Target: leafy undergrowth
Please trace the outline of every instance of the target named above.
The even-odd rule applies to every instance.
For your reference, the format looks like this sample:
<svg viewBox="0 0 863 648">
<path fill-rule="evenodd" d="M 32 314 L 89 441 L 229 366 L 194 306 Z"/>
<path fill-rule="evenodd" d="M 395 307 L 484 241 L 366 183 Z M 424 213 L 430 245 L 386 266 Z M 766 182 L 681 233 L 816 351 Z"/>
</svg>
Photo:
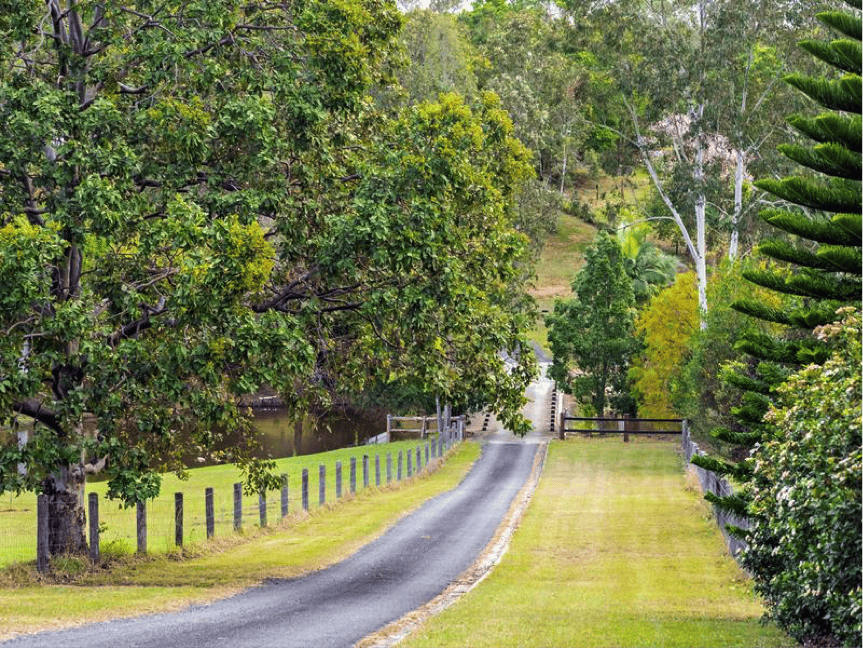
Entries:
<svg viewBox="0 0 863 648">
<path fill-rule="evenodd" d="M 623 444 L 617 437 L 606 439 L 573 439 L 552 444 L 540 485 L 507 554 L 487 579 L 459 602 L 433 619 L 403 643 L 408 646 L 653 646 L 786 646 L 794 643 L 773 626 L 761 624 L 763 608 L 752 592 L 749 581 L 726 551 L 722 537 L 700 495 L 687 485 L 675 444 L 646 440 Z"/>
<path fill-rule="evenodd" d="M 373 488 L 310 512 L 293 515 L 268 528 L 250 528 L 243 534 L 214 540 L 166 553 L 138 557 L 123 546 L 110 546 L 107 561 L 95 566 L 77 558 L 58 559 L 50 576 L 37 575 L 32 564 L 18 564 L 0 571 L 0 640 L 22 633 L 63 627 L 112 618 L 174 610 L 219 599 L 269 578 L 294 577 L 338 562 L 383 533 L 399 519 L 429 499 L 453 488 L 461 481 L 481 452 L 478 444 L 464 442 L 449 452 L 443 464 L 410 480 L 379 489 Z"/>
</svg>

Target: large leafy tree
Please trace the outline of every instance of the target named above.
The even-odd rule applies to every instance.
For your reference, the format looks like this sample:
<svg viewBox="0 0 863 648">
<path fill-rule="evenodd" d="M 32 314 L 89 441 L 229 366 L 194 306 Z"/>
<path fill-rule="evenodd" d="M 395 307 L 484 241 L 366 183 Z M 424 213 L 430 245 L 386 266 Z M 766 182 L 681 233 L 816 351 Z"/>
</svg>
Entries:
<svg viewBox="0 0 863 648">
<path fill-rule="evenodd" d="M 585 265 L 577 274 L 571 286 L 575 295 L 572 299 L 556 301 L 553 312 L 546 319 L 553 360 L 549 373 L 566 393 L 570 393 L 581 403 L 588 406 L 598 416 L 604 416 L 607 404 L 619 410 L 631 410 L 631 397 L 626 390 L 627 372 L 630 360 L 639 347 L 634 331 L 635 315 L 635 302 L 630 279 L 625 270 L 623 255 L 617 240 L 602 231 L 596 241 L 585 253 Z"/>
<path fill-rule="evenodd" d="M 516 124 L 516 135 L 532 151 L 538 178 L 547 184 L 561 187 L 561 177 L 566 171 L 568 157 L 574 158 L 580 148 L 584 127 L 578 108 L 583 101 L 582 86 L 584 82 L 582 68 L 562 51 L 562 27 L 543 4 L 532 2 L 507 3 L 497 0 L 473 3 L 471 10 L 460 14 L 460 21 L 467 26 L 467 36 L 486 64 L 475 66 L 478 86 L 497 93 Z"/>
<path fill-rule="evenodd" d="M 680 367 L 687 357 L 690 340 L 698 328 L 698 308 L 694 289 L 695 277 L 693 272 L 678 274 L 673 284 L 655 295 L 639 314 L 635 326 L 636 332 L 642 337 L 644 348 L 633 363 L 629 373 L 637 399 L 639 416 L 647 417 L 669 417 L 675 414 L 672 402 L 673 387 Z"/>
<path fill-rule="evenodd" d="M 51 551 L 81 550 L 84 544 L 81 494 L 86 475 L 101 472 L 108 480 L 110 494 L 130 504 L 158 493 L 158 470 L 184 470 L 184 458 L 216 447 L 224 431 L 244 431 L 236 398 L 268 384 L 296 408 L 391 379 L 455 400 L 480 392 L 516 430 L 524 430 L 520 394 L 532 368 L 526 356 L 515 372 L 506 372 L 498 352 L 519 348 L 525 316 L 511 313 L 526 242 L 512 228 L 512 193 L 529 171 L 525 150 L 511 137 L 512 126 L 490 95 L 473 109 L 454 98 L 390 119 L 374 111 L 369 92 L 390 82 L 386 72 L 401 21 L 393 3 L 369 1 L 265 3 L 205 2 L 11 2 L 0 18 L 0 316 L 0 424 L 35 423 L 27 443 L 6 442 L 0 450 L 2 490 L 36 489 L 51 498 Z M 272 483 L 264 469 L 232 446 L 230 456 L 244 461 L 252 490 Z"/>
<path fill-rule="evenodd" d="M 789 3 L 754 0 L 750 2 L 716 2 L 610 3 L 611 7 L 580 2 L 567 3 L 574 10 L 587 11 L 587 21 L 606 25 L 622 46 L 609 49 L 614 55 L 595 53 L 598 68 L 613 79 L 624 116 L 615 113 L 597 116 L 608 120 L 607 127 L 636 151 L 651 179 L 656 197 L 654 215 L 671 224 L 664 232 L 681 240 L 698 276 L 699 308 L 707 313 L 708 258 L 711 246 L 728 244 L 730 257 L 735 258 L 746 224 L 751 221 L 757 195 L 745 190 L 747 179 L 778 133 L 774 111 L 786 100 L 775 90 L 787 60 L 792 60 L 793 46 L 788 27 L 797 24 L 797 7 Z M 620 23 L 612 26 L 602 19 L 608 13 Z"/>
</svg>

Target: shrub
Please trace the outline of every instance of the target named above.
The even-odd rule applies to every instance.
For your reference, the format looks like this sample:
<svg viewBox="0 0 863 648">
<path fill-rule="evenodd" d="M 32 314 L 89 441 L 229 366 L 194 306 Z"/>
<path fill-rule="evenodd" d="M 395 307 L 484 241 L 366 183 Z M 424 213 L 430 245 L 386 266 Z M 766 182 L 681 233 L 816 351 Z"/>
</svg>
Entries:
<svg viewBox="0 0 863 648">
<path fill-rule="evenodd" d="M 833 355 L 822 365 L 811 365 L 796 373 L 779 389 L 780 405 L 771 408 L 767 418 L 776 428 L 775 439 L 756 448 L 752 510 L 753 526 L 747 536 L 749 546 L 742 560 L 756 579 L 756 589 L 764 598 L 771 616 L 798 641 L 824 645 L 860 646 L 861 634 L 861 485 L 861 331 L 860 313 L 847 308 L 843 323 L 822 327 L 818 336 L 833 343 Z"/>
</svg>

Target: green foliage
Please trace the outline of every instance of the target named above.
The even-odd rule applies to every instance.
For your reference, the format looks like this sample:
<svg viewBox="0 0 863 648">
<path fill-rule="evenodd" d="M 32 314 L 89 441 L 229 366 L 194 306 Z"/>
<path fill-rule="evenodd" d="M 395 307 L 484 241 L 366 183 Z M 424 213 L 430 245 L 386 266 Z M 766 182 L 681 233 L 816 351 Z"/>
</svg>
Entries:
<svg viewBox="0 0 863 648">
<path fill-rule="evenodd" d="M 758 359 L 792 366 L 825 361 L 827 352 L 811 333 L 812 329 L 834 320 L 837 307 L 845 303 L 859 303 L 861 288 L 860 206 L 861 202 L 860 163 L 860 81 L 858 60 L 855 71 L 846 70 L 841 81 L 795 75 L 785 79 L 823 105 L 853 113 L 831 112 L 812 118 L 793 116 L 788 122 L 816 142 L 810 147 L 787 145 L 779 148 L 791 159 L 819 174 L 758 181 L 756 185 L 791 203 L 787 208 L 766 210 L 761 217 L 775 228 L 797 238 L 764 241 L 759 247 L 759 253 L 782 263 L 778 266 L 749 270 L 743 274 L 746 279 L 762 287 L 790 296 L 781 309 L 767 307 L 754 298 L 742 299 L 732 305 L 738 312 L 791 327 L 785 339 L 757 333 L 741 336 L 736 347 Z M 832 65 L 845 69 L 838 53 L 848 51 L 842 43 L 859 48 L 859 42 L 839 40 L 820 47 L 809 41 L 804 44 L 806 49 Z M 750 420 L 755 416 L 756 408 L 749 407 L 740 410 Z"/>
<path fill-rule="evenodd" d="M 754 380 L 759 369 L 758 363 L 744 358 L 734 345 L 735 340 L 746 330 L 767 331 L 771 325 L 765 322 L 757 322 L 730 308 L 730 304 L 744 296 L 750 297 L 766 307 L 778 309 L 782 305 L 779 297 L 759 288 L 753 288 L 742 279 L 741 272 L 758 266 L 751 260 L 742 259 L 734 263 L 724 262 L 711 273 L 708 288 L 708 299 L 712 306 L 705 319 L 707 326 L 694 332 L 688 342 L 688 352 L 684 357 L 671 385 L 671 401 L 675 412 L 689 420 L 693 435 L 701 441 L 710 441 L 710 430 L 720 427 L 743 433 L 743 429 L 731 414 L 731 409 L 742 404 L 739 390 L 724 379 L 723 367 L 732 364 L 747 379 Z"/>
<path fill-rule="evenodd" d="M 582 142 L 587 129 L 579 109 L 585 99 L 579 93 L 584 81 L 583 66 L 563 52 L 566 29 L 562 23 L 551 16 L 545 7 L 532 2 L 507 3 L 495 1 L 473 3 L 470 11 L 461 12 L 459 19 L 467 28 L 467 36 L 485 64 L 476 66 L 477 83 L 481 89 L 493 91 L 501 97 L 502 105 L 512 117 L 515 124 L 515 135 L 532 151 L 537 179 L 548 186 L 561 186 L 561 177 L 567 169 L 571 171 L 575 158 L 583 148 Z"/>
<path fill-rule="evenodd" d="M 672 403 L 672 394 L 679 370 L 688 356 L 690 339 L 699 327 L 697 296 L 695 289 L 696 278 L 693 272 L 677 275 L 673 285 L 659 292 L 639 314 L 634 328 L 643 340 L 643 350 L 633 362 L 629 374 L 638 405 L 639 416 L 650 418 L 671 417 L 675 415 Z"/>
<path fill-rule="evenodd" d="M 605 414 L 607 402 L 618 411 L 631 412 L 633 399 L 627 390 L 627 372 L 631 358 L 638 350 L 640 344 L 634 335 L 635 305 L 631 282 L 625 271 L 623 254 L 617 241 L 602 231 L 594 243 L 585 253 L 585 265 L 575 278 L 571 286 L 576 297 L 565 301 L 556 300 L 553 312 L 546 318 L 553 361 L 549 374 L 566 393 L 570 393 L 581 403 L 589 406 L 599 417 Z"/>
<path fill-rule="evenodd" d="M 405 22 L 401 35 L 409 62 L 398 73 L 399 80 L 406 93 L 407 103 L 411 105 L 435 99 L 441 92 L 453 92 L 469 97 L 476 94 L 476 80 L 473 68 L 477 65 L 476 57 L 463 33 L 463 26 L 451 15 L 416 8 L 406 15 Z"/>
<path fill-rule="evenodd" d="M 402 18 L 392 3 L 373 0 L 304 1 L 288 5 L 193 1 L 140 11 L 110 3 L 78 3 L 51 19 L 51 6 L 14 0 L 0 23 L 0 317 L 0 425 L 36 420 L 32 444 L 0 448 L 3 489 L 48 489 L 62 472 L 74 493 L 87 472 L 103 471 L 113 495 L 131 504 L 158 491 L 157 470 L 185 470 L 185 460 L 209 453 L 231 432 L 242 441 L 221 456 L 244 464 L 251 489 L 272 483 L 265 466 L 249 460 L 252 438 L 237 404 L 238 397 L 269 386 L 296 411 L 393 380 L 456 404 L 472 398 L 492 407 L 519 433 L 528 426 L 520 411 L 534 361 L 525 355 L 508 371 L 500 351 L 516 356 L 532 313 L 522 285 L 529 270 L 526 239 L 515 227 L 514 195 L 531 173 L 527 152 L 512 136 L 513 127 L 494 95 L 482 94 L 470 105 L 451 94 L 398 115 L 377 109 L 370 93 L 389 86 Z"/>
<path fill-rule="evenodd" d="M 788 296 L 781 309 L 766 307 L 751 297 L 732 304 L 737 311 L 786 326 L 782 335 L 751 332 L 740 336 L 734 348 L 751 356 L 746 365 L 754 369 L 746 381 L 739 367 L 730 367 L 725 382 L 742 388 L 738 406 L 731 409 L 744 433 L 735 438 L 754 473 L 742 481 L 751 526 L 745 537 L 749 547 L 743 558 L 776 621 L 798 640 L 818 645 L 858 645 L 861 631 L 860 549 L 860 452 L 860 254 L 860 91 L 859 60 L 849 73 L 842 54 L 859 50 L 859 41 L 839 45 L 805 45 L 805 49 L 830 64 L 847 70 L 840 80 L 794 75 L 785 80 L 825 107 L 838 111 L 812 119 L 795 117 L 788 121 L 817 142 L 810 148 L 791 146 L 782 149 L 789 158 L 819 174 L 758 181 L 756 185 L 791 203 L 783 209 L 766 211 L 762 216 L 770 225 L 799 238 L 766 242 L 758 251 L 780 263 L 743 274 L 751 283 Z M 854 22 L 859 35 L 861 18 L 856 14 L 838 22 L 846 26 Z M 840 315 L 845 314 L 843 325 L 828 325 Z M 762 386 L 771 385 L 780 396 L 772 394 Z"/>
<path fill-rule="evenodd" d="M 624 255 L 626 271 L 632 282 L 633 291 L 637 306 L 640 308 L 645 306 L 649 300 L 661 290 L 674 282 L 678 263 L 677 258 L 665 253 L 647 239 L 652 230 L 646 222 L 619 230 L 618 235 Z M 625 219 L 629 214 L 629 210 L 621 210 Z"/>
<path fill-rule="evenodd" d="M 750 512 L 759 522 L 747 536 L 749 546 L 742 559 L 755 578 L 757 591 L 766 599 L 772 617 L 796 639 L 822 645 L 858 646 L 861 634 L 861 496 L 861 443 L 861 322 L 859 310 L 845 309 L 843 322 L 819 328 L 819 335 L 831 346 L 831 357 L 822 365 L 810 365 L 789 378 L 779 390 L 780 400 L 766 418 L 776 427 L 776 437 L 758 448 Z"/>
</svg>

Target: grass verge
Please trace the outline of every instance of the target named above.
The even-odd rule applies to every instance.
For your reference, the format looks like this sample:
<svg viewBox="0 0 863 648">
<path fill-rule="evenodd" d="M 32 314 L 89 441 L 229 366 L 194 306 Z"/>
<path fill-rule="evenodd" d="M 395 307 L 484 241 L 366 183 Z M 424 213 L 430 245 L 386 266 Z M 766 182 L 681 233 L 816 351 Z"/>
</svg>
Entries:
<svg viewBox="0 0 863 648">
<path fill-rule="evenodd" d="M 552 444 L 541 482 L 506 555 L 489 577 L 457 603 L 434 618 L 400 645 L 411 646 L 646 646 L 659 647 L 682 646 L 782 646 L 794 644 L 775 627 L 761 624 L 763 609 L 751 590 L 749 581 L 727 553 L 721 535 L 700 495 L 686 481 L 675 445 L 647 440 L 624 444 L 618 439 L 575 439 Z"/>
<path fill-rule="evenodd" d="M 449 453 L 444 464 L 411 480 L 381 488 L 371 488 L 356 495 L 306 513 L 296 514 L 269 528 L 251 528 L 242 536 L 231 536 L 179 551 L 141 557 L 130 555 L 119 556 L 110 570 L 84 567 L 77 573 L 74 565 L 64 573 L 70 584 L 37 583 L 38 576 L 27 566 L 17 565 L 0 573 L 0 641 L 22 633 L 64 627 L 119 617 L 173 610 L 222 598 L 268 578 L 294 577 L 336 563 L 383 533 L 402 516 L 414 510 L 430 498 L 454 488 L 463 478 L 480 454 L 479 444 L 462 443 Z"/>
<path fill-rule="evenodd" d="M 184 544 L 193 544 L 206 539 L 204 492 L 207 487 L 214 488 L 215 535 L 221 537 L 233 534 L 233 484 L 243 480 L 236 465 L 228 464 L 192 469 L 187 480 L 180 480 L 173 474 L 163 474 L 160 497 L 147 501 L 148 551 L 166 553 L 174 550 L 175 533 L 174 512 L 174 492 L 184 493 Z M 348 448 L 310 455 L 277 459 L 276 473 L 289 475 L 289 511 L 301 511 L 301 476 L 304 469 L 309 471 L 309 507 L 317 507 L 319 499 L 319 466 L 325 466 L 326 502 L 336 501 L 335 476 L 336 462 L 341 462 L 343 474 L 343 494 L 349 491 L 349 469 L 351 457 L 357 460 L 357 490 L 363 490 L 362 457 L 367 454 L 370 458 L 370 484 L 375 485 L 375 456 L 379 456 L 382 484 L 386 483 L 386 455 L 392 456 L 393 476 L 396 480 L 398 453 L 403 453 L 402 470 L 406 476 L 407 453 L 411 451 L 416 466 L 415 449 L 427 443 L 414 440 L 377 445 Z M 0 507 L 0 567 L 14 562 L 34 560 L 36 552 L 35 493 L 25 493 L 17 497 L 10 495 L 3 497 Z M 118 502 L 106 499 L 107 483 L 91 482 L 86 485 L 87 493 L 96 492 L 100 497 L 99 511 L 101 544 L 110 552 L 132 552 L 136 546 L 136 517 L 134 508 L 123 508 Z M 243 524 L 247 527 L 259 524 L 258 496 L 245 496 L 244 501 Z M 280 491 L 270 491 L 267 495 L 268 521 L 280 518 Z"/>
</svg>

